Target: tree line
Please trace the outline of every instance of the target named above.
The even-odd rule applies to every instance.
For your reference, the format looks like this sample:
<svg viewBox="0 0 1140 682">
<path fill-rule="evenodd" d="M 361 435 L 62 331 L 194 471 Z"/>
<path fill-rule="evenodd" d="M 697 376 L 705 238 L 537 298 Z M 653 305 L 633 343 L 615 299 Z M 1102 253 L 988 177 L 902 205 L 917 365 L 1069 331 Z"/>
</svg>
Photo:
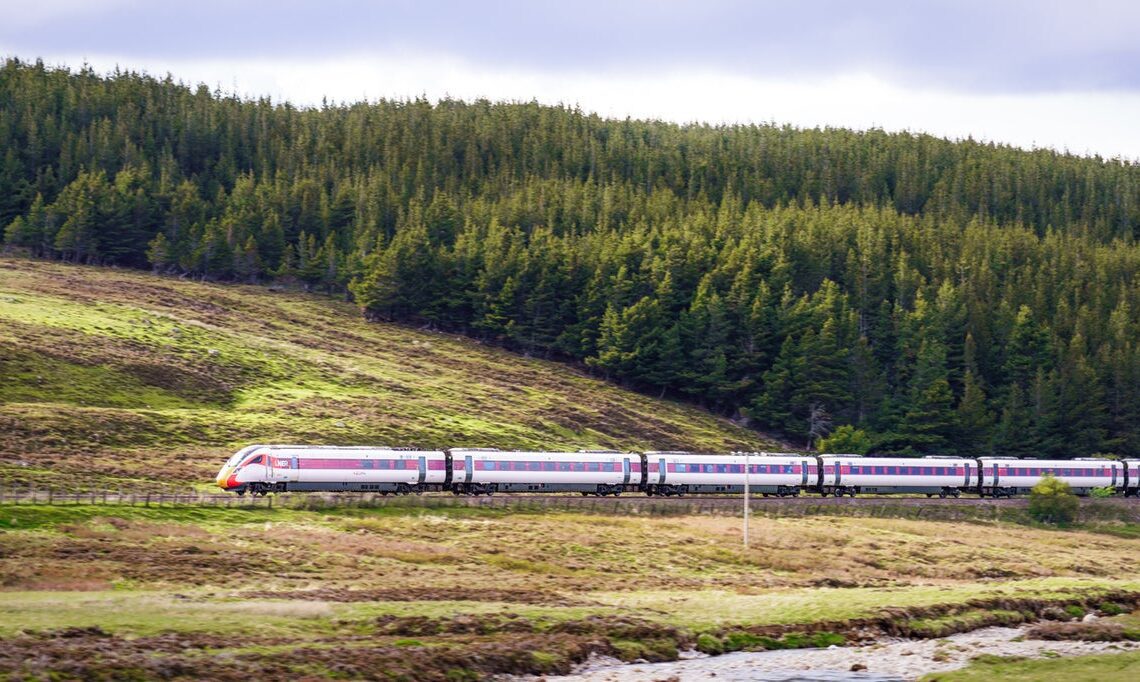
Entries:
<svg viewBox="0 0 1140 682">
<path fill-rule="evenodd" d="M 1073 456 L 1105 451 L 1140 456 L 1140 352 L 1135 343 L 1140 290 L 1140 169 L 1128 162 L 909 134 L 763 126 L 714 126 L 607 120 L 569 108 L 526 103 L 385 101 L 304 108 L 238 97 L 128 71 L 104 76 L 9 59 L 0 70 L 0 220 L 7 248 L 37 256 L 249 282 L 288 281 L 351 296 L 371 318 L 426 324 L 497 342 L 524 353 L 579 361 L 601 375 L 643 391 L 685 399 L 805 443 L 879 452 Z"/>
</svg>

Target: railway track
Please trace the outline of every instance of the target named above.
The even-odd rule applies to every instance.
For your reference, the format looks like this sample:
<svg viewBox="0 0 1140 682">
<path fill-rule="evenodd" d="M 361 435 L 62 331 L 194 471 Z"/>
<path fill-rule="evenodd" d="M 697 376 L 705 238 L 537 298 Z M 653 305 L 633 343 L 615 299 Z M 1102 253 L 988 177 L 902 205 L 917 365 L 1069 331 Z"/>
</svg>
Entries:
<svg viewBox="0 0 1140 682">
<path fill-rule="evenodd" d="M 499 507 L 524 506 L 563 508 L 589 508 L 621 506 L 635 508 L 677 508 L 740 509 L 744 505 L 741 495 L 692 495 L 680 497 L 651 497 L 635 493 L 627 493 L 619 497 L 601 497 L 560 494 L 525 494 L 499 493 L 492 496 L 456 496 L 450 493 L 427 493 L 417 496 L 385 496 L 374 493 L 280 493 L 262 497 L 239 497 L 232 493 L 190 493 L 101 491 L 87 492 L 65 492 L 50 490 L 0 492 L 0 504 L 54 504 L 198 505 L 203 506 L 354 506 L 444 506 Z M 818 495 L 779 498 L 756 495 L 751 498 L 751 508 L 758 509 L 774 506 L 784 507 L 845 508 L 879 507 L 883 506 L 945 508 L 975 507 L 1014 508 L 1027 506 L 1027 498 L 946 498 L 915 496 L 822 497 Z M 1082 504 L 1133 505 L 1140 509 L 1140 498 L 1109 498 L 1093 500 L 1082 499 Z"/>
</svg>

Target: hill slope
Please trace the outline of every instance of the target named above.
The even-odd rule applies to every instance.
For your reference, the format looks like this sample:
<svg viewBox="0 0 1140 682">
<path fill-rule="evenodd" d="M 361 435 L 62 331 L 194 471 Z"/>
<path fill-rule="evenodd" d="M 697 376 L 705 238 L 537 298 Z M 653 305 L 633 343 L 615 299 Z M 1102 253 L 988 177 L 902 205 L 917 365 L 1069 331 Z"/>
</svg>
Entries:
<svg viewBox="0 0 1140 682">
<path fill-rule="evenodd" d="M 559 364 L 524 358 L 454 337 L 361 320 L 356 307 L 324 297 L 245 286 L 209 285 L 130 272 L 0 258 L 0 476 L 10 484 L 129 485 L 136 480 L 206 483 L 224 456 L 239 445 L 255 441 L 442 446 L 666 448 L 725 449 L 774 447 L 759 435 L 692 408 L 627 392 Z"/>
</svg>

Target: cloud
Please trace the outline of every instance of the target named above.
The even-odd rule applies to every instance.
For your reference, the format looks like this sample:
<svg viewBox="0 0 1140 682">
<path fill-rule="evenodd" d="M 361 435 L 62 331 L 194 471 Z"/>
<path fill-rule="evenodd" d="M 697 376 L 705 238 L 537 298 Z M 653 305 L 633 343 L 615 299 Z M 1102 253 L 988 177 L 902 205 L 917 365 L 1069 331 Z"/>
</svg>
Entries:
<svg viewBox="0 0 1140 682">
<path fill-rule="evenodd" d="M 1075 3 L 1062 0 L 930 0 L 922 3 L 899 0 L 816 0 L 755 2 L 744 0 L 584 0 L 571 3 L 537 2 L 533 0 L 391 0 L 374 2 L 274 0 L 135 3 L 126 0 L 85 3 L 63 0 L 40 3 L 16 0 L 16 7 L 31 13 L 0 29 L 0 46 L 29 58 L 46 53 L 117 54 L 136 59 L 325 59 L 352 55 L 436 54 L 499 70 L 536 70 L 554 73 L 653 74 L 689 69 L 756 78 L 788 80 L 831 77 L 839 73 L 870 73 L 900 85 L 972 92 L 1044 92 L 1066 90 L 1140 90 L 1140 44 L 1134 27 L 1140 26 L 1140 3 L 1104 0 Z"/>
</svg>

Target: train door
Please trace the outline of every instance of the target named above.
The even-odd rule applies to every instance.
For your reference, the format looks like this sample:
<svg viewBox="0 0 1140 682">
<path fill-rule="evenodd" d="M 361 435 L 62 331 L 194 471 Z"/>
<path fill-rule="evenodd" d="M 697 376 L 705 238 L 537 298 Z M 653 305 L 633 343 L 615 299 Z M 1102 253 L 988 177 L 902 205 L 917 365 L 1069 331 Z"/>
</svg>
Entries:
<svg viewBox="0 0 1140 682">
<path fill-rule="evenodd" d="M 472 480 L 473 476 L 473 459 L 471 455 L 467 455 L 464 459 L 465 478 L 465 482 L 469 484 Z"/>
<path fill-rule="evenodd" d="M 808 461 L 805 460 L 801 462 L 802 477 L 801 478 L 801 486 L 808 486 L 808 474 L 809 468 Z"/>
<path fill-rule="evenodd" d="M 835 472 L 835 485 L 838 486 L 841 484 L 842 478 L 842 463 L 838 460 L 834 460 Z"/>
<path fill-rule="evenodd" d="M 1111 485 L 1114 489 L 1117 484 L 1117 474 L 1118 470 L 1114 463 L 1110 465 L 1111 473 Z"/>
<path fill-rule="evenodd" d="M 426 481 L 427 465 L 426 456 L 418 456 L 418 484 L 422 484 Z"/>
<path fill-rule="evenodd" d="M 659 484 L 664 486 L 666 479 L 666 462 L 664 458 L 659 458 Z"/>
<path fill-rule="evenodd" d="M 629 458 L 623 458 L 623 485 L 627 485 L 630 483 L 631 473 L 631 467 Z"/>
<path fill-rule="evenodd" d="M 970 463 L 966 461 L 964 468 L 965 474 L 963 487 L 968 488 L 970 487 L 970 482 L 971 470 Z"/>
</svg>

